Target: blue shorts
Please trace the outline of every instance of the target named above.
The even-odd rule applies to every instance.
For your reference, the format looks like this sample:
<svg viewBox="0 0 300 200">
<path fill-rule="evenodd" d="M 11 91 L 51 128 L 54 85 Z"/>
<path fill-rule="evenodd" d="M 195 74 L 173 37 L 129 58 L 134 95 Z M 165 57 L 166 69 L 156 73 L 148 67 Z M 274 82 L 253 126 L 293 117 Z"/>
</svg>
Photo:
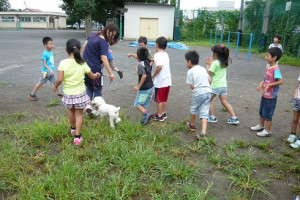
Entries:
<svg viewBox="0 0 300 200">
<path fill-rule="evenodd" d="M 212 89 L 212 93 L 218 96 L 223 96 L 227 95 L 227 87 L 222 87 L 218 88 Z"/>
<path fill-rule="evenodd" d="M 42 74 L 41 74 L 39 82 L 43 84 L 44 84 L 48 81 L 51 81 L 49 82 L 54 83 L 56 81 L 56 77 L 55 74 L 51 75 L 50 76 L 50 72 L 42 72 Z"/>
<path fill-rule="evenodd" d="M 259 115 L 264 118 L 264 120 L 268 121 L 272 121 L 272 117 L 274 113 L 277 101 L 277 97 L 276 99 L 269 99 L 262 97 L 261 99 L 259 111 Z"/>
<path fill-rule="evenodd" d="M 190 109 L 190 114 L 195 115 L 196 115 L 199 108 L 200 106 L 200 115 L 199 117 L 200 119 L 204 118 L 208 119 L 209 115 L 209 108 L 211 96 L 211 93 L 206 93 L 201 95 L 195 96 L 192 97 L 192 103 Z"/>
<path fill-rule="evenodd" d="M 151 88 L 147 90 L 139 90 L 136 97 L 134 104 L 135 107 L 139 106 L 139 105 L 145 108 L 149 107 L 151 99 L 153 95 L 154 91 L 154 87 Z"/>
</svg>

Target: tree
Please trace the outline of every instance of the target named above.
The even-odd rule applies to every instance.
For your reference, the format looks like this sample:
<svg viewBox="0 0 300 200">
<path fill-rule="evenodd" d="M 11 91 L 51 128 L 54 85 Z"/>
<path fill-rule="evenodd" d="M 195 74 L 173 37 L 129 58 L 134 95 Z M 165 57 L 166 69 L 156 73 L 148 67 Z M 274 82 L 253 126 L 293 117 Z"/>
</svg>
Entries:
<svg viewBox="0 0 300 200">
<path fill-rule="evenodd" d="M 6 11 L 10 10 L 11 6 L 9 2 L 7 1 L 9 0 L 0 0 L 0 11 Z"/>
</svg>

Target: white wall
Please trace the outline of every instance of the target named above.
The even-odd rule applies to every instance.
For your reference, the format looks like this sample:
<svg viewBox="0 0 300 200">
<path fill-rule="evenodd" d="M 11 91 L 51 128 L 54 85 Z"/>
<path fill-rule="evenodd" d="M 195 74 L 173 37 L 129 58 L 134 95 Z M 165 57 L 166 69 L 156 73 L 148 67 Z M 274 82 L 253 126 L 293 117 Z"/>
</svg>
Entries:
<svg viewBox="0 0 300 200">
<path fill-rule="evenodd" d="M 140 21 L 140 18 L 158 18 L 158 36 L 163 36 L 169 39 L 173 40 L 174 18 L 174 10 L 175 10 L 174 6 L 163 6 L 143 5 L 125 5 L 125 6 L 128 10 L 124 15 L 124 39 L 137 39 L 140 35 L 139 36 L 140 29 L 139 25 Z"/>
</svg>

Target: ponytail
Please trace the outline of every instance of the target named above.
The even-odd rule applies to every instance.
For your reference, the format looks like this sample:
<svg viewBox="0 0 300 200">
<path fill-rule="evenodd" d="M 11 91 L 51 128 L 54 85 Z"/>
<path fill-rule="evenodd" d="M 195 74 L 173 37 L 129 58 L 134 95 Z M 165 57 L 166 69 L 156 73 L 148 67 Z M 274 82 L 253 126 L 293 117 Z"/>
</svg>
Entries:
<svg viewBox="0 0 300 200">
<path fill-rule="evenodd" d="M 82 64 L 86 62 L 82 59 L 80 52 L 81 46 L 80 41 L 79 41 L 76 39 L 69 39 L 66 44 L 66 49 L 68 53 L 69 54 L 73 53 L 75 61 L 79 64 L 81 65 Z"/>
<path fill-rule="evenodd" d="M 230 60 L 231 63 L 231 59 L 229 57 L 229 49 L 225 46 L 223 44 L 221 45 L 217 45 L 213 46 L 211 50 L 212 50 L 213 54 L 216 54 L 217 58 L 219 61 L 222 68 L 226 68 L 228 65 Z"/>
</svg>

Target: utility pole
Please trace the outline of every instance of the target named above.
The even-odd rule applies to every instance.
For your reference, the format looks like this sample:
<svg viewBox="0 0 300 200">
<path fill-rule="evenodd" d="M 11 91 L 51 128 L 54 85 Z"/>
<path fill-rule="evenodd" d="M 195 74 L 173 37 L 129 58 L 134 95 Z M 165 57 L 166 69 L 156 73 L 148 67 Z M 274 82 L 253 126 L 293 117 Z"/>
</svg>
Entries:
<svg viewBox="0 0 300 200">
<path fill-rule="evenodd" d="M 175 27 L 174 41 L 175 40 L 176 42 L 179 38 L 179 29 L 180 13 L 180 0 L 177 0 L 176 11 Z"/>
<path fill-rule="evenodd" d="M 243 14 L 244 4 L 244 0 L 241 0 L 240 11 L 240 16 L 239 23 L 238 32 L 240 32 L 240 34 L 239 47 L 241 45 L 242 37 L 242 32 L 243 18 Z"/>
<path fill-rule="evenodd" d="M 261 53 L 266 45 L 267 37 L 268 28 L 269 20 L 270 8 L 271 4 L 271 0 L 267 0 L 266 2 L 266 6 L 264 14 L 263 25 L 262 31 L 261 38 L 259 46 L 259 53 Z"/>
</svg>

